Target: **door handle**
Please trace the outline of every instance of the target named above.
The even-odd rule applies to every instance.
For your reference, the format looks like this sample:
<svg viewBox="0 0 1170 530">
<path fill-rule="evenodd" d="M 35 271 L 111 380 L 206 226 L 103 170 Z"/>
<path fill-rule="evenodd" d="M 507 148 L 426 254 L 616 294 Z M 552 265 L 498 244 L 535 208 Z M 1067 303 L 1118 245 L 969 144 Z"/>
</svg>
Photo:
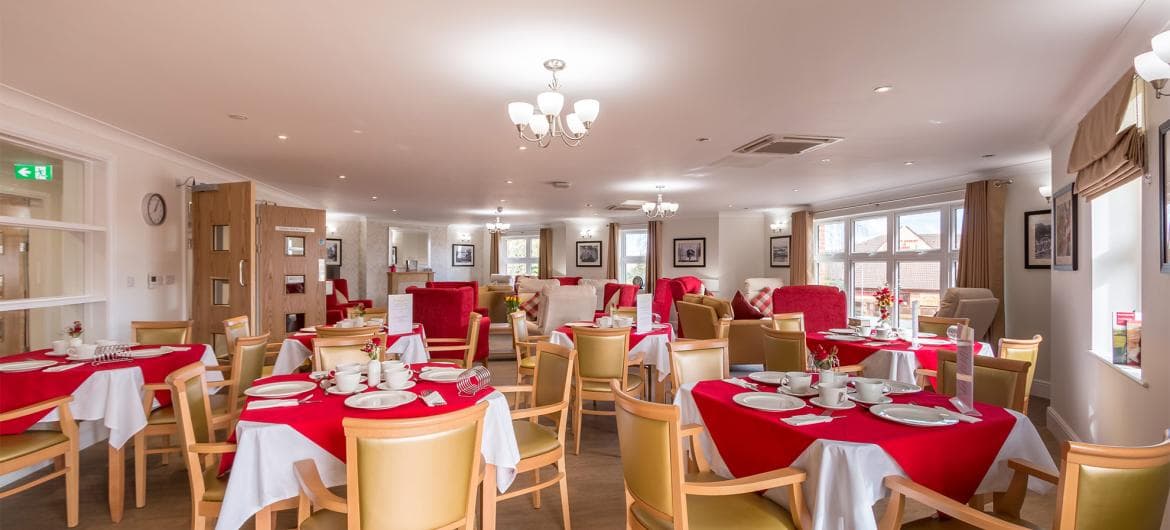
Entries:
<svg viewBox="0 0 1170 530">
<path fill-rule="evenodd" d="M 247 260 L 241 259 L 238 263 L 238 280 L 240 286 L 246 286 L 245 282 L 244 271 L 244 264 Z"/>
</svg>

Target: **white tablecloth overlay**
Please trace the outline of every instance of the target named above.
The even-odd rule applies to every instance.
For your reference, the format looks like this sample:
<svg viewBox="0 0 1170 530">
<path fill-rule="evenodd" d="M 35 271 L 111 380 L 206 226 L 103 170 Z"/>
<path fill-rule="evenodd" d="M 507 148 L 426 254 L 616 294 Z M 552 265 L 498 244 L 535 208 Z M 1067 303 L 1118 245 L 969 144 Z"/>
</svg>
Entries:
<svg viewBox="0 0 1170 530">
<path fill-rule="evenodd" d="M 92 421 L 103 420 L 103 425 L 110 430 L 109 444 L 115 448 L 120 448 L 140 430 L 146 426 L 147 420 L 142 404 L 143 371 L 137 366 L 128 366 L 124 368 L 96 371 L 81 384 L 71 395 L 75 398 L 69 407 L 76 421 Z M 211 347 L 207 345 L 192 345 L 191 348 L 203 348 L 202 363 L 208 366 L 216 366 L 217 360 Z M 206 376 L 208 381 L 222 381 L 224 376 L 221 372 L 209 371 Z M 58 421 L 58 415 L 55 409 L 41 420 L 41 422 Z M 154 406 L 159 407 L 156 400 Z"/>
<path fill-rule="evenodd" d="M 628 358 L 633 359 L 644 353 L 644 364 L 654 366 L 658 373 L 658 381 L 666 381 L 671 371 L 671 365 L 669 352 L 667 344 L 676 340 L 676 334 L 672 326 L 668 334 L 657 333 L 645 336 L 639 343 L 630 349 Z M 551 343 L 570 348 L 575 348 L 574 344 L 567 334 L 560 331 L 554 331 L 550 336 Z"/>
<path fill-rule="evenodd" d="M 285 375 L 293 373 L 307 359 L 311 357 L 312 353 L 303 343 L 296 339 L 286 338 L 282 343 L 278 356 L 274 364 L 272 375 Z M 429 362 L 429 355 L 426 349 L 422 334 L 411 334 L 399 337 L 388 349 L 389 353 L 397 354 L 403 361 L 409 364 Z"/>
<path fill-rule="evenodd" d="M 867 377 L 888 379 L 911 384 L 916 384 L 915 370 L 921 367 L 914 352 L 909 350 L 882 349 L 871 354 L 860 363 L 863 368 L 863 374 Z M 982 356 L 993 356 L 994 354 L 989 344 L 985 342 L 980 342 L 981 347 L 978 354 Z"/>
<path fill-rule="evenodd" d="M 896 461 L 877 444 L 848 442 L 820 439 L 813 442 L 791 465 L 806 472 L 807 478 L 803 486 L 804 499 L 811 514 L 813 530 L 873 530 L 878 527 L 871 506 L 888 495 L 888 490 L 882 485 L 884 477 L 890 475 L 906 476 Z M 1033 425 L 1023 414 L 1008 410 L 1017 420 L 984 478 L 977 489 L 977 494 L 1005 490 L 1012 475 L 1006 461 L 1013 458 L 1027 460 L 1054 474 L 1059 472 Z M 682 386 L 674 401 L 681 411 L 681 422 L 705 425 L 691 393 L 695 383 Z M 708 433 L 704 430 L 697 440 L 710 462 L 712 471 L 723 477 L 733 478 Z M 779 488 L 766 492 L 767 497 L 786 507 L 787 503 L 785 489 Z M 1028 488 L 1043 493 L 1050 491 L 1052 485 L 1031 478 Z"/>
<path fill-rule="evenodd" d="M 346 484 L 346 464 L 288 425 L 261 422 L 241 421 L 236 426 L 237 448 L 224 499 L 216 524 L 217 530 L 235 530 L 242 526 L 251 516 L 269 504 L 299 495 L 299 486 L 293 464 L 300 460 L 313 459 L 327 488 Z M 492 392 L 484 398 L 489 404 L 486 414 L 481 450 L 485 462 L 497 466 L 497 486 L 500 492 L 506 491 L 512 484 L 520 457 L 507 401 L 502 393 Z"/>
</svg>

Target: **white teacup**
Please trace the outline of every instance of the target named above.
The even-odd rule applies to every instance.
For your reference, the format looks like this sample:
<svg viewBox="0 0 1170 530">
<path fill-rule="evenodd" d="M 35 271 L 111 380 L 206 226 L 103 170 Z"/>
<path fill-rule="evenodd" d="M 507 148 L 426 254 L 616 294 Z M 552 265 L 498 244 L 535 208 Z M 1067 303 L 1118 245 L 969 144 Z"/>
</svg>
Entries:
<svg viewBox="0 0 1170 530">
<path fill-rule="evenodd" d="M 395 371 L 408 369 L 407 365 L 404 361 L 400 360 L 388 360 L 382 362 L 381 365 L 383 373 L 389 373 Z"/>
<path fill-rule="evenodd" d="M 819 387 L 826 387 L 824 386 L 844 388 L 848 382 L 849 374 L 844 374 L 832 371 L 833 370 L 819 370 Z"/>
<path fill-rule="evenodd" d="M 336 365 L 335 370 L 338 373 L 361 373 L 362 366 L 360 363 L 352 362 L 347 362 Z"/>
<path fill-rule="evenodd" d="M 350 393 L 355 391 L 360 381 L 360 372 L 338 372 L 335 376 L 335 380 L 338 390 L 344 393 Z"/>
<path fill-rule="evenodd" d="M 354 323 L 348 319 L 337 322 L 336 327 L 341 328 L 350 328 L 354 327 Z"/>
<path fill-rule="evenodd" d="M 877 328 L 874 332 L 874 336 L 879 339 L 890 339 L 896 337 L 896 331 L 890 328 Z"/>
<path fill-rule="evenodd" d="M 412 370 L 400 369 L 385 374 L 385 380 L 388 387 L 396 390 L 405 388 L 409 382 L 413 374 Z"/>
<path fill-rule="evenodd" d="M 873 379 L 855 379 L 854 383 L 858 396 L 862 401 L 871 402 L 877 402 L 883 397 L 884 381 Z"/>
<path fill-rule="evenodd" d="M 792 392 L 803 393 L 808 391 L 812 382 L 812 374 L 805 372 L 787 372 L 783 382 L 784 382 Z"/>
<path fill-rule="evenodd" d="M 68 352 L 69 344 L 67 340 L 61 339 L 63 340 L 58 340 L 52 341 L 52 349 L 55 355 L 66 355 Z"/>
<path fill-rule="evenodd" d="M 819 388 L 820 401 L 825 405 L 834 407 L 843 405 L 848 399 L 846 395 L 847 389 L 842 386 L 828 386 L 821 384 Z"/>
<path fill-rule="evenodd" d="M 871 335 L 873 329 L 870 325 L 866 325 L 861 325 L 856 328 L 860 337 L 867 338 Z"/>
<path fill-rule="evenodd" d="M 83 359 L 93 358 L 96 354 L 96 350 L 97 346 L 92 344 L 83 344 L 79 346 L 69 348 L 69 352 L 72 357 Z"/>
<path fill-rule="evenodd" d="M 598 328 L 609 328 L 613 327 L 613 319 L 608 316 L 598 317 L 596 324 Z"/>
</svg>

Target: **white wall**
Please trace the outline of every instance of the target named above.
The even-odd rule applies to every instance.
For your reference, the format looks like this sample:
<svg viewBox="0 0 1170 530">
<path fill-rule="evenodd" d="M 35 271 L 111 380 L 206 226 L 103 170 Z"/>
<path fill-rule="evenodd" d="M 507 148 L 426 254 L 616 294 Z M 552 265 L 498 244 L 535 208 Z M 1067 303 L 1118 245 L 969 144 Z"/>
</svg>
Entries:
<svg viewBox="0 0 1170 530">
<path fill-rule="evenodd" d="M 720 268 L 717 276 L 720 281 L 718 297 L 728 299 L 732 298 L 737 290 L 741 290 L 744 279 L 762 277 L 779 278 L 787 284 L 789 268 L 771 268 L 769 260 L 769 238 L 773 235 L 769 227 L 771 219 L 762 213 L 723 213 L 718 217 L 718 251 L 720 258 Z M 749 297 L 754 293 L 743 293 Z"/>
<path fill-rule="evenodd" d="M 668 278 L 683 276 L 695 276 L 701 279 L 718 277 L 720 268 L 719 234 L 719 220 L 717 216 L 704 216 L 700 217 L 676 217 L 663 222 L 662 231 L 662 239 L 659 250 L 661 257 L 662 271 L 659 277 Z M 691 238 L 702 237 L 706 238 L 706 262 L 704 267 L 674 267 L 673 262 L 674 239 Z"/>
</svg>

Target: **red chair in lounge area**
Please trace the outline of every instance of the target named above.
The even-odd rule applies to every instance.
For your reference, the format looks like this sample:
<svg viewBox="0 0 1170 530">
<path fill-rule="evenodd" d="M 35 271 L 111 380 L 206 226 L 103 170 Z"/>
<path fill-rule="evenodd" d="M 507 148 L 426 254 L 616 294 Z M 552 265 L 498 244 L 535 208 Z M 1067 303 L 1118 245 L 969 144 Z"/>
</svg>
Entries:
<svg viewBox="0 0 1170 530">
<path fill-rule="evenodd" d="M 349 308 L 355 307 L 359 304 L 366 308 L 370 308 L 374 307 L 372 301 L 368 299 L 350 299 L 349 294 L 347 280 L 339 278 L 332 280 L 333 289 L 331 293 L 326 295 L 326 324 L 333 324 L 346 318 L 347 310 Z"/>
<path fill-rule="evenodd" d="M 655 286 L 652 308 L 653 313 L 658 316 L 661 322 L 669 322 L 674 309 L 674 303 L 682 299 L 685 294 L 700 294 L 704 293 L 702 281 L 698 278 L 693 276 L 683 276 L 675 278 L 659 278 Z M 683 336 L 679 329 L 679 338 Z"/>
<path fill-rule="evenodd" d="M 804 313 L 804 324 L 806 332 L 824 331 L 833 328 L 844 328 L 847 323 L 847 303 L 845 293 L 837 287 L 820 285 L 794 285 L 781 287 L 773 290 L 773 314 L 799 312 Z"/>
<path fill-rule="evenodd" d="M 413 295 L 413 321 L 422 325 L 427 338 L 466 339 L 470 313 L 476 312 L 474 305 L 475 291 L 469 286 L 453 288 L 430 288 L 408 287 L 405 292 Z M 474 360 L 485 363 L 488 356 L 488 340 L 491 321 L 485 316 L 480 322 L 479 340 Z M 443 359 L 436 354 L 435 359 Z M 452 354 L 452 358 L 461 356 Z"/>
<path fill-rule="evenodd" d="M 426 283 L 424 287 L 431 288 L 452 288 L 469 287 L 472 289 L 471 294 L 471 304 L 475 307 L 474 311 L 487 318 L 489 317 L 489 308 L 478 306 L 479 289 L 479 285 L 477 281 L 431 281 Z"/>
</svg>

